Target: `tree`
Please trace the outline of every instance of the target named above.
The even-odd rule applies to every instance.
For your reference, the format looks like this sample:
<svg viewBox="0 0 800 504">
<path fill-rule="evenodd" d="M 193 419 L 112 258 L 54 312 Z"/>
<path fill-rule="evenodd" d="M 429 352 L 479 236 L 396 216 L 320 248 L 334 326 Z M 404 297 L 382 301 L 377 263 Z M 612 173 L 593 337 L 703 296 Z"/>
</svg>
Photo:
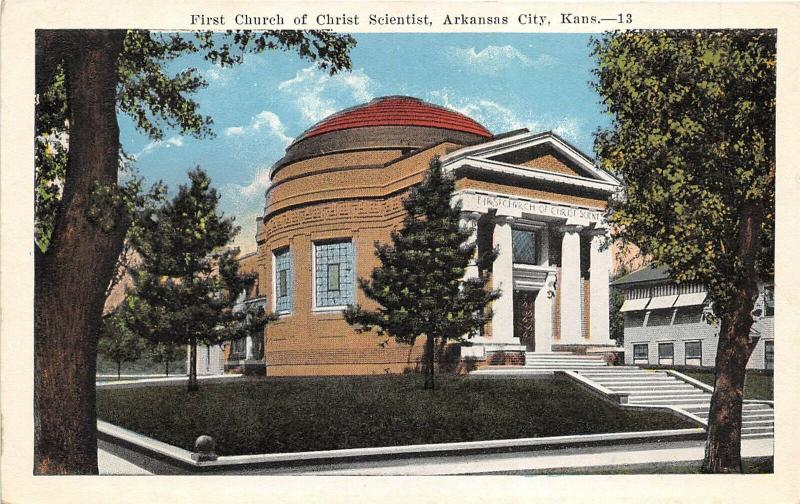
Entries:
<svg viewBox="0 0 800 504">
<path fill-rule="evenodd" d="M 165 375 L 169 377 L 169 367 L 170 363 L 175 361 L 184 357 L 185 353 L 185 347 L 182 345 L 160 342 L 150 345 L 150 357 L 153 362 L 159 364 L 164 364 L 165 368 Z"/>
<path fill-rule="evenodd" d="M 124 315 L 120 313 L 115 313 L 103 319 L 103 326 L 98 343 L 98 353 L 108 358 L 117 364 L 118 381 L 121 375 L 121 365 L 125 362 L 133 362 L 140 358 L 146 346 L 144 340 L 135 333 L 129 329 L 125 323 Z"/>
<path fill-rule="evenodd" d="M 187 96 L 206 84 L 195 69 L 188 69 L 173 76 L 166 75 L 165 63 L 182 54 L 201 52 L 207 60 L 224 65 L 240 63 L 245 53 L 259 53 L 269 50 L 288 50 L 332 73 L 350 68 L 349 52 L 356 42 L 349 36 L 317 31 L 228 32 L 218 36 L 209 31 L 188 35 L 157 33 L 144 30 L 36 30 L 35 86 L 39 104 L 51 92 L 51 107 L 37 106 L 36 138 L 56 132 L 55 137 L 68 140 L 60 143 L 67 157 L 52 161 L 37 155 L 35 281 L 34 471 L 38 474 L 97 474 L 95 391 L 96 350 L 105 291 L 113 274 L 130 220 L 125 211 L 125 187 L 116 185 L 121 154 L 117 110 L 132 116 L 139 128 L 156 140 L 163 137 L 162 124 L 179 129 L 184 135 L 210 136 L 211 119 L 198 113 L 198 104 Z"/>
<path fill-rule="evenodd" d="M 181 186 L 174 199 L 161 207 L 145 214 L 133 239 L 134 244 L 142 259 L 142 265 L 134 270 L 135 294 L 130 297 L 130 316 L 127 321 L 134 330 L 153 343 L 171 345 L 184 344 L 190 347 L 188 392 L 198 390 L 196 366 L 198 344 L 211 345 L 242 338 L 255 331 L 262 330 L 273 315 L 266 315 L 260 307 L 252 307 L 248 310 L 234 311 L 233 307 L 240 292 L 253 280 L 252 276 L 240 275 L 235 257 L 239 250 L 224 249 L 239 231 L 231 219 L 217 213 L 219 194 L 212 187 L 206 173 L 199 169 L 189 172 L 190 184 Z"/>
<path fill-rule="evenodd" d="M 469 241 L 471 231 L 460 227 L 460 206 L 450 206 L 455 180 L 443 173 L 439 159 L 434 159 L 423 183 L 413 188 L 411 194 L 404 202 L 405 216 L 402 229 L 391 233 L 392 244 L 375 243 L 375 253 L 382 265 L 373 270 L 371 280 L 359 279 L 359 285 L 367 297 L 380 305 L 379 309 L 371 311 L 358 306 L 351 307 L 344 313 L 348 323 L 362 326 L 364 330 L 378 329 L 379 334 L 387 333 L 397 341 L 413 345 L 418 337 L 425 335 L 425 389 L 435 389 L 436 341 L 442 350 L 448 341 L 458 341 L 479 331 L 491 317 L 491 311 L 486 307 L 499 296 L 499 291 L 489 291 L 486 287 L 488 278 L 485 272 L 496 256 L 494 251 L 484 253 L 477 259 L 482 272 L 479 277 L 464 280 L 465 269 L 476 256 L 477 244 Z"/>
<path fill-rule="evenodd" d="M 640 247 L 643 252 L 667 267 L 675 282 L 698 282 L 706 285 L 720 329 L 716 363 L 716 380 L 711 402 L 704 472 L 741 472 L 740 448 L 741 416 L 745 367 L 755 343 L 749 337 L 753 320 L 752 311 L 758 292 L 757 281 L 774 276 L 775 116 L 776 32 L 772 31 L 737 30 L 723 31 L 671 31 L 655 30 L 607 34 L 594 41 L 596 88 L 613 120 L 611 129 L 598 133 L 595 148 L 602 167 L 621 176 L 625 184 L 625 196 L 611 201 L 611 223 L 616 224 L 617 236 Z"/>
</svg>

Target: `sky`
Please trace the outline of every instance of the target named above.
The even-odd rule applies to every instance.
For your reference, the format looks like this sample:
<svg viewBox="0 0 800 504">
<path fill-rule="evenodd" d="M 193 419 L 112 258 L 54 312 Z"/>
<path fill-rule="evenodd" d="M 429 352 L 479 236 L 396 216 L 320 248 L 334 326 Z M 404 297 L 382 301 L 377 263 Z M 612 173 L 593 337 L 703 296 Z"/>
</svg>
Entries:
<svg viewBox="0 0 800 504">
<path fill-rule="evenodd" d="M 475 119 L 495 134 L 525 127 L 534 132 L 552 130 L 583 151 L 592 156 L 593 132 L 610 123 L 591 84 L 594 62 L 590 54 L 589 35 L 581 34 L 353 34 L 358 43 L 351 53 L 353 70 L 332 77 L 290 52 L 275 52 L 246 56 L 242 65 L 224 69 L 202 60 L 200 55 L 188 55 L 171 62 L 167 68 L 171 73 L 196 67 L 210 85 L 194 95 L 201 113 L 213 117 L 214 138 L 196 139 L 166 127 L 163 141 L 155 142 L 137 130 L 128 116 L 119 114 L 123 150 L 134 156 L 137 172 L 149 182 L 162 180 L 173 191 L 188 181 L 187 172 L 198 166 L 204 169 L 221 195 L 220 208 L 226 215 L 234 216 L 241 230 L 233 243 L 246 253 L 255 250 L 256 219 L 263 214 L 270 167 L 283 156 L 286 146 L 310 126 L 338 110 L 388 95 L 407 95 L 450 108 Z"/>
</svg>

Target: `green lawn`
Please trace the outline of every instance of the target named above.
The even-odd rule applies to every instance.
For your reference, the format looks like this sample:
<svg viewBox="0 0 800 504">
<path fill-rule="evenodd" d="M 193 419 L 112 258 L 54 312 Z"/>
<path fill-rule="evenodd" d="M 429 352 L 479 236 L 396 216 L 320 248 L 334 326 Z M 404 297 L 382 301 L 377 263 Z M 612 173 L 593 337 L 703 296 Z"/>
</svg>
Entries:
<svg viewBox="0 0 800 504">
<path fill-rule="evenodd" d="M 745 390 L 744 391 L 745 399 L 750 399 L 773 400 L 773 376 L 767 374 L 748 372 L 746 376 Z M 715 376 L 713 371 L 681 371 L 685 374 L 712 386 L 714 385 L 714 380 Z"/>
<path fill-rule="evenodd" d="M 441 388 L 433 392 L 422 390 L 419 375 L 397 376 L 288 378 L 270 378 L 222 384 L 202 384 L 199 393 L 188 394 L 182 386 L 97 390 L 97 412 L 101 419 L 174 445 L 190 449 L 198 435 L 209 434 L 217 440 L 217 452 L 223 455 L 289 452 L 414 444 L 664 429 L 694 427 L 687 422 L 665 414 L 623 411 L 589 395 L 568 381 L 556 378 L 533 380 L 472 380 L 450 376 L 440 377 Z"/>
</svg>

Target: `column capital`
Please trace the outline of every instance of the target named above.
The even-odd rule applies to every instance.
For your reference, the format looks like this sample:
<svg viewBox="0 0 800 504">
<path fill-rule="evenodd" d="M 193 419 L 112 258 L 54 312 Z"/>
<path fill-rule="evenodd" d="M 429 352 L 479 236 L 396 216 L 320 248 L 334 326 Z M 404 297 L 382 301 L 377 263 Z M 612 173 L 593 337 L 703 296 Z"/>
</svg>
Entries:
<svg viewBox="0 0 800 504">
<path fill-rule="evenodd" d="M 509 225 L 512 224 L 516 217 L 512 216 L 502 215 L 498 215 L 494 217 L 494 222 L 497 224 L 505 224 Z"/>
<path fill-rule="evenodd" d="M 558 231 L 562 233 L 577 233 L 581 231 L 584 227 L 584 226 L 569 224 L 571 225 L 562 225 L 557 228 Z"/>
<path fill-rule="evenodd" d="M 609 236 L 609 229 L 607 228 L 598 228 L 596 227 L 586 231 L 586 234 L 594 237 L 597 236 Z"/>
<path fill-rule="evenodd" d="M 461 211 L 460 216 L 463 219 L 474 220 L 478 220 L 483 214 L 479 212 L 475 211 Z"/>
</svg>

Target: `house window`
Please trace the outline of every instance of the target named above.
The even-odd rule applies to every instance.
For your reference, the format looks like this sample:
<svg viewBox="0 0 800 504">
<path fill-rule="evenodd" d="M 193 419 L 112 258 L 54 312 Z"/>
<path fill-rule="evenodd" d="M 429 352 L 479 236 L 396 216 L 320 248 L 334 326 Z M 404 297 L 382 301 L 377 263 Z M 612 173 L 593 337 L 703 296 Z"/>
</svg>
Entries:
<svg viewBox="0 0 800 504">
<path fill-rule="evenodd" d="M 764 316 L 774 316 L 774 286 L 766 286 L 764 290 Z"/>
<path fill-rule="evenodd" d="M 513 262 L 516 263 L 536 265 L 538 263 L 537 244 L 537 235 L 536 231 L 512 228 L 512 248 Z"/>
<path fill-rule="evenodd" d="M 695 341 L 693 342 L 685 342 L 685 365 L 690 366 L 702 366 L 702 345 L 700 341 Z"/>
<path fill-rule="evenodd" d="M 634 344 L 633 347 L 633 360 L 634 364 L 649 364 L 649 355 L 648 344 Z"/>
<path fill-rule="evenodd" d="M 352 241 L 343 241 L 314 243 L 315 304 L 316 308 L 340 308 L 354 303 L 355 277 L 355 271 L 354 250 Z"/>
<path fill-rule="evenodd" d="M 232 349 L 230 357 L 231 360 L 235 360 L 244 359 L 246 354 L 246 338 L 240 338 L 233 341 L 232 345 Z"/>
<path fill-rule="evenodd" d="M 675 325 L 684 324 L 693 324 L 702 322 L 703 309 L 702 305 L 683 307 L 677 309 L 674 322 Z"/>
<path fill-rule="evenodd" d="M 275 311 L 279 314 L 291 313 L 293 303 L 292 294 L 292 256 L 290 248 L 286 248 L 274 253 L 275 276 Z"/>
<path fill-rule="evenodd" d="M 673 309 L 664 309 L 652 310 L 648 318 L 647 325 L 648 327 L 653 326 L 667 326 L 671 324 L 673 312 Z"/>
<path fill-rule="evenodd" d="M 765 341 L 764 353 L 765 357 L 765 369 L 772 370 L 774 369 L 774 341 Z"/>
<path fill-rule="evenodd" d="M 659 343 L 658 347 L 659 365 L 674 365 L 674 347 L 673 343 Z"/>
</svg>

